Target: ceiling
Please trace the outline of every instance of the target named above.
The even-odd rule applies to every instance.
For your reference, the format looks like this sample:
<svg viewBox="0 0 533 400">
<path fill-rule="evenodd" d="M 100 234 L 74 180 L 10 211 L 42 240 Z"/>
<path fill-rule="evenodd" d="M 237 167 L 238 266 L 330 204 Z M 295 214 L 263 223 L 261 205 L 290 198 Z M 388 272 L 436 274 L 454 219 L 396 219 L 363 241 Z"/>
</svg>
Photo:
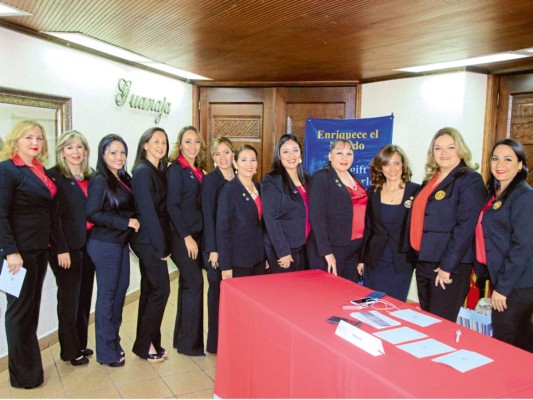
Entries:
<svg viewBox="0 0 533 400">
<path fill-rule="evenodd" d="M 366 82 L 408 75 L 393 70 L 397 68 L 459 59 L 533 47 L 533 0 L 238 0 L 1 0 L 2 2 L 33 14 L 32 16 L 4 17 L 0 20 L 10 25 L 33 31 L 56 31 L 79 32 L 167 64 L 210 78 L 214 81 L 206 84 L 321 82 Z M 498 73 L 533 69 L 533 58 L 483 65 L 482 71 Z"/>
</svg>

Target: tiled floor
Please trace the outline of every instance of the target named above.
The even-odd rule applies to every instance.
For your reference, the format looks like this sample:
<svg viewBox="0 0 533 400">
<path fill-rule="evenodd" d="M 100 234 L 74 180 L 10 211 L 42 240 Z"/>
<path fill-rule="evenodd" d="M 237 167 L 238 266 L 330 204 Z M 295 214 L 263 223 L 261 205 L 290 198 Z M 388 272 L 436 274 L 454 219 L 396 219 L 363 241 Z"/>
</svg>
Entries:
<svg viewBox="0 0 533 400">
<path fill-rule="evenodd" d="M 59 343 L 41 351 L 45 377 L 44 385 L 31 390 L 12 388 L 9 383 L 8 371 L 0 372 L 0 399 L 19 398 L 213 398 L 216 356 L 207 353 L 206 357 L 190 357 L 179 354 L 172 347 L 172 338 L 176 311 L 178 278 L 171 281 L 171 292 L 165 313 L 162 328 L 162 346 L 169 350 L 169 358 L 162 363 L 152 364 L 134 355 L 131 350 L 135 336 L 138 302 L 136 301 L 124 307 L 123 322 L 121 329 L 121 343 L 126 352 L 126 363 L 124 367 L 116 368 L 98 364 L 94 356 L 90 357 L 90 363 L 85 366 L 74 367 L 59 358 Z M 90 348 L 94 349 L 94 323 L 89 329 Z M 204 309 L 204 327 L 207 328 L 207 313 Z"/>
</svg>

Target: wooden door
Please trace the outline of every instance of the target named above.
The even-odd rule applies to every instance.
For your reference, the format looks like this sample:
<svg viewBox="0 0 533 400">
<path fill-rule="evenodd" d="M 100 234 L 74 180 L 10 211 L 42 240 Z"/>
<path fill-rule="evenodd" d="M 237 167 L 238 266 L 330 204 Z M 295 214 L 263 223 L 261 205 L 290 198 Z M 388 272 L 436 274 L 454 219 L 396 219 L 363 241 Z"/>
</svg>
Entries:
<svg viewBox="0 0 533 400">
<path fill-rule="evenodd" d="M 500 78 L 499 91 L 499 101 L 496 124 L 496 134 L 494 139 L 491 144 L 491 148 L 496 141 L 507 137 L 515 138 L 523 144 L 527 152 L 529 164 L 529 171 L 533 170 L 533 73 L 504 76 Z M 528 182 L 533 185 L 533 175 L 531 172 L 528 177 Z"/>
</svg>

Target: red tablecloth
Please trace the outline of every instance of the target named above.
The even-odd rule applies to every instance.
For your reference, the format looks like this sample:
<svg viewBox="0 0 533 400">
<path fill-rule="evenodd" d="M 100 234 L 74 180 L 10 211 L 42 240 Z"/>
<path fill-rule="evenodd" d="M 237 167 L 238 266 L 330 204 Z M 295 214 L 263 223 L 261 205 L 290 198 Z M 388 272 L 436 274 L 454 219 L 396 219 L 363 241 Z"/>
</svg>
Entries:
<svg viewBox="0 0 533 400">
<path fill-rule="evenodd" d="M 374 357 L 335 335 L 336 325 L 325 322 L 332 314 L 347 318 L 352 311 L 341 310 L 341 305 L 354 298 L 365 296 L 371 290 L 318 270 L 291 273 L 225 280 L 221 290 L 219 340 L 214 394 L 222 398 L 452 398 L 533 398 L 533 355 L 529 353 L 444 320 L 432 326 L 423 328 L 396 318 L 405 326 L 411 327 L 455 348 L 476 351 L 495 361 L 464 374 L 448 366 L 431 361 L 438 356 L 419 359 L 384 341 L 385 355 Z M 385 297 L 401 309 L 410 308 L 408 304 Z M 456 329 L 463 330 L 459 344 L 455 343 Z M 378 331 L 364 323 L 361 328 L 370 333 Z"/>
</svg>

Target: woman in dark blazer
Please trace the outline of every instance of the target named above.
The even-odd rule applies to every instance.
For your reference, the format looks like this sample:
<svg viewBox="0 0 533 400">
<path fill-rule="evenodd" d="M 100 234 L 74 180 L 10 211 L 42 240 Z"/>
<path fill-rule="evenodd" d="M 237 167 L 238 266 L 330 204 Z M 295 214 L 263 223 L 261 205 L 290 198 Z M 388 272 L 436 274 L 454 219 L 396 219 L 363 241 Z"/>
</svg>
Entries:
<svg viewBox="0 0 533 400">
<path fill-rule="evenodd" d="M 263 228 L 262 221 L 262 203 L 259 191 L 259 185 L 252 179 L 257 171 L 258 160 L 255 148 L 249 145 L 242 145 L 235 152 L 234 163 L 237 173 L 237 177 L 223 186 L 219 194 L 216 224 L 216 238 L 220 267 L 223 279 L 246 276 L 261 275 L 265 273 L 265 264 Z"/>
<path fill-rule="evenodd" d="M 533 226 L 530 219 L 533 214 L 533 190 L 526 180 L 528 175 L 528 162 L 525 150 L 521 143 L 513 139 L 507 138 L 496 143 L 492 152 L 491 163 L 491 174 L 488 185 L 489 199 L 480 216 L 480 223 L 476 231 L 476 249 L 477 259 L 488 268 L 492 285 L 494 289 L 492 293 L 492 315 L 493 337 L 533 353 Z"/>
<path fill-rule="evenodd" d="M 218 251 L 216 243 L 216 216 L 218 205 L 218 196 L 223 185 L 233 179 L 235 175 L 233 168 L 233 162 L 234 149 L 230 140 L 225 137 L 217 137 L 212 141 L 211 148 L 211 153 L 215 166 L 215 170 L 204 177 L 201 190 L 204 227 L 204 242 L 203 251 L 204 265 L 207 271 L 207 276 L 209 284 L 207 297 L 208 305 L 208 331 L 206 349 L 209 353 L 216 354 L 218 345 L 218 323 L 220 288 L 220 282 L 222 278 L 218 258 Z"/>
<path fill-rule="evenodd" d="M 429 147 L 426 168 L 426 177 L 422 188 L 413 202 L 410 229 L 410 244 L 418 253 L 418 260 L 416 268 L 416 276 L 419 300 L 422 309 L 444 318 L 455 322 L 460 308 L 469 290 L 470 277 L 474 260 L 474 233 L 477 219 L 484 201 L 486 191 L 481 177 L 471 166 L 471 153 L 459 132 L 453 128 L 442 128 L 434 136 Z"/>
<path fill-rule="evenodd" d="M 316 172 L 311 179 L 309 194 L 309 211 L 312 230 L 307 247 L 310 268 L 324 270 L 353 281 L 357 281 L 357 266 L 360 256 L 360 250 L 363 242 L 364 222 L 367 199 L 366 191 L 355 175 L 349 172 L 354 160 L 353 145 L 349 140 L 339 139 L 332 142 L 328 156 L 329 161 L 327 167 Z"/>
<path fill-rule="evenodd" d="M 358 273 L 365 277 L 365 286 L 383 292 L 402 301 L 406 301 L 415 264 L 415 258 L 413 250 L 404 250 L 404 244 L 409 231 L 408 218 L 413 199 L 420 185 L 410 182 L 411 172 L 407 157 L 401 148 L 396 145 L 387 145 L 381 149 L 370 164 L 371 172 L 372 186 L 366 191 L 369 199 L 366 210 L 364 238 L 362 253 L 362 263 L 358 264 Z"/>
<path fill-rule="evenodd" d="M 308 214 L 308 186 L 309 176 L 302 166 L 302 155 L 301 146 L 296 136 L 286 134 L 281 137 L 276 146 L 271 172 L 263 178 L 261 189 L 264 212 L 263 216 L 266 228 L 265 243 L 266 256 L 272 273 L 306 270 L 307 262 L 305 244 L 311 229 Z"/>
<path fill-rule="evenodd" d="M 132 186 L 137 214 L 141 227 L 138 233 L 133 236 L 132 247 L 139 260 L 141 277 L 136 339 L 132 349 L 134 353 L 149 362 L 161 362 L 166 358 L 167 352 L 161 345 L 161 325 L 165 309 L 170 292 L 170 284 L 167 261 L 170 255 L 170 229 L 168 216 L 166 208 L 166 186 L 165 173 L 168 162 L 168 136 L 162 128 L 155 127 L 147 130 L 141 135 L 138 146 L 136 158 L 132 174 Z"/>
<path fill-rule="evenodd" d="M 45 131 L 42 125 L 35 121 L 22 121 L 16 124 L 5 139 L 4 147 L 0 156 L 0 192 L 0 259 L 6 260 L 9 273 L 17 274 L 22 266 L 26 269 L 26 274 L 19 298 L 6 293 L 7 305 L 5 316 L 5 323 L 8 351 L 8 362 L 11 386 L 19 388 L 33 388 L 42 384 L 44 379 L 42 363 L 37 334 L 42 288 L 48 262 L 48 250 L 50 238 L 51 214 L 56 187 L 53 181 L 47 176 L 41 163 L 47 159 L 48 151 Z"/>
<path fill-rule="evenodd" d="M 75 366 L 87 364 L 89 360 L 85 357 L 93 354 L 93 350 L 87 348 L 88 326 L 94 279 L 94 266 L 86 250 L 86 240 L 92 224 L 86 222 L 84 209 L 88 193 L 88 186 L 92 173 L 89 164 L 89 146 L 85 137 L 76 130 L 63 133 L 57 142 L 56 151 L 57 165 L 48 171 L 48 175 L 54 180 L 58 190 L 55 200 L 55 209 L 52 215 L 52 239 L 50 253 L 50 265 L 55 276 L 58 289 L 57 295 L 58 333 L 61 350 L 61 359 Z"/>
<path fill-rule="evenodd" d="M 87 220 L 94 224 L 87 245 L 87 250 L 95 266 L 97 283 L 97 292 L 95 316 L 96 344 L 97 362 L 114 367 L 124 366 L 125 361 L 124 351 L 120 344 L 119 330 L 122 320 L 122 310 L 130 276 L 129 242 L 132 233 L 139 230 L 139 223 L 135 216 L 135 206 L 130 182 L 131 178 L 126 170 L 127 145 L 119 135 L 110 134 L 101 139 L 98 149 L 97 173 L 89 182 L 89 193 L 85 208 Z"/>
<path fill-rule="evenodd" d="M 179 353 L 191 356 L 205 356 L 203 342 L 203 285 L 202 262 L 200 254 L 200 244 L 203 228 L 203 219 L 201 205 L 201 186 L 203 178 L 202 168 L 204 156 L 204 146 L 201 138 L 196 128 L 192 126 L 186 126 L 180 130 L 170 156 L 172 163 L 167 170 L 166 175 L 168 192 L 167 199 L 167 208 L 171 223 L 171 256 L 179 271 L 178 304 L 173 344 Z"/>
</svg>

